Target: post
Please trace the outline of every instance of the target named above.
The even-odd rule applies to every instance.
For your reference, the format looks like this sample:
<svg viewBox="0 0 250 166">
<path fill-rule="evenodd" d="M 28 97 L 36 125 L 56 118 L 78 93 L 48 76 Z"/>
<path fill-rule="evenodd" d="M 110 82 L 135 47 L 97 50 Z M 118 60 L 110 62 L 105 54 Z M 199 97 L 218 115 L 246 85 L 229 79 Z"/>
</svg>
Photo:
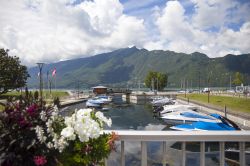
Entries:
<svg viewBox="0 0 250 166">
<path fill-rule="evenodd" d="M 231 74 L 230 76 L 230 91 L 231 89 Z"/>
<path fill-rule="evenodd" d="M 163 141 L 163 152 L 162 161 L 162 165 L 165 166 L 167 162 L 166 159 L 167 161 L 166 156 L 166 151 L 167 153 L 166 147 L 166 143 L 167 142 Z"/>
<path fill-rule="evenodd" d="M 185 99 L 186 97 L 186 78 L 184 78 L 184 85 L 185 89 L 184 87 L 185 91 Z"/>
<path fill-rule="evenodd" d="M 38 64 L 37 62 L 37 64 L 39 68 L 39 75 L 40 83 L 39 87 L 40 91 L 40 102 L 41 106 L 43 102 L 42 100 L 43 96 L 42 92 L 43 94 L 42 90 L 43 92 L 43 87 L 42 74 L 42 70 L 44 63 L 39 62 Z"/>
<path fill-rule="evenodd" d="M 186 142 L 182 142 L 182 166 L 185 166 L 186 164 Z"/>
<path fill-rule="evenodd" d="M 49 86 L 50 96 L 51 94 L 52 82 L 51 78 L 49 81 Z"/>
<path fill-rule="evenodd" d="M 246 165 L 246 161 L 245 146 L 245 142 L 239 142 L 240 148 L 240 166 L 245 166 Z"/>
<path fill-rule="evenodd" d="M 141 166 L 147 166 L 147 143 L 144 141 L 142 141 L 141 144 Z"/>
<path fill-rule="evenodd" d="M 121 166 L 125 166 L 125 152 L 124 145 L 124 141 L 121 141 Z"/>
<path fill-rule="evenodd" d="M 227 108 L 225 104 L 224 109 L 224 115 L 227 119 Z"/>
<path fill-rule="evenodd" d="M 199 94 L 200 92 L 200 70 L 199 72 Z"/>
<path fill-rule="evenodd" d="M 208 90 L 208 104 L 210 101 L 210 90 Z"/>
<path fill-rule="evenodd" d="M 78 100 L 79 98 L 79 81 L 77 81 L 77 85 L 78 93 Z"/>
<path fill-rule="evenodd" d="M 200 166 L 205 166 L 205 142 L 200 142 Z"/>
<path fill-rule="evenodd" d="M 157 80 L 157 93 L 158 91 L 158 87 L 159 89 L 158 84 L 158 77 L 156 78 Z"/>
<path fill-rule="evenodd" d="M 220 146 L 219 144 L 220 148 L 220 166 L 224 166 L 225 164 L 225 142 L 220 142 Z"/>
</svg>

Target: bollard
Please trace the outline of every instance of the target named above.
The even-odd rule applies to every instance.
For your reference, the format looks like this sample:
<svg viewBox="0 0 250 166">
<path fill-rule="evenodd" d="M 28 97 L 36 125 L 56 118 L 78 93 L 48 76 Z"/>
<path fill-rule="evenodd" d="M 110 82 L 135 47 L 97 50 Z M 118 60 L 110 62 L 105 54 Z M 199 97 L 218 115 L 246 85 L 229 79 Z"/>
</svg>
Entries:
<svg viewBox="0 0 250 166">
<path fill-rule="evenodd" d="M 189 96 L 188 98 L 188 105 L 189 103 Z"/>
<path fill-rule="evenodd" d="M 224 111 L 224 115 L 227 119 L 227 108 L 225 104 Z"/>
</svg>

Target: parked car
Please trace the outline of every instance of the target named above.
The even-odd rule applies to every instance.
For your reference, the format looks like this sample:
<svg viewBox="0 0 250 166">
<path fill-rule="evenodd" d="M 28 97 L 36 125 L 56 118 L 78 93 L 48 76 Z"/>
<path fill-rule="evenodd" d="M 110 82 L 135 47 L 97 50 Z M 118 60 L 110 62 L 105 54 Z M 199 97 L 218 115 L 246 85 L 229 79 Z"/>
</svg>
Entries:
<svg viewBox="0 0 250 166">
<path fill-rule="evenodd" d="M 201 91 L 205 93 L 210 92 L 210 88 L 205 88 Z"/>
</svg>

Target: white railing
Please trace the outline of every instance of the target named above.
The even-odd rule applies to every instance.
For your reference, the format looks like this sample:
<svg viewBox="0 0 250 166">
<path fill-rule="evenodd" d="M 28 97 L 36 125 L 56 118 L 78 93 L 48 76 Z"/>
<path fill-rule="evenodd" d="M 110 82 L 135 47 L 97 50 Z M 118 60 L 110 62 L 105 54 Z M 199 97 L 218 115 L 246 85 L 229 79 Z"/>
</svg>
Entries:
<svg viewBox="0 0 250 166">
<path fill-rule="evenodd" d="M 146 131 L 118 130 L 113 131 L 118 134 L 121 142 L 121 166 L 125 166 L 125 156 L 124 141 L 137 141 L 141 142 L 141 166 L 147 166 L 147 146 L 146 142 L 150 141 L 163 141 L 163 143 L 169 141 L 182 142 L 182 166 L 185 166 L 186 162 L 186 142 L 200 142 L 200 165 L 205 166 L 205 142 L 219 142 L 220 154 L 220 166 L 225 166 L 225 142 L 239 142 L 240 162 L 240 166 L 246 166 L 245 149 L 245 142 L 250 142 L 250 131 Z M 104 132 L 112 132 L 107 130 Z M 163 150 L 164 152 L 164 147 Z"/>
</svg>

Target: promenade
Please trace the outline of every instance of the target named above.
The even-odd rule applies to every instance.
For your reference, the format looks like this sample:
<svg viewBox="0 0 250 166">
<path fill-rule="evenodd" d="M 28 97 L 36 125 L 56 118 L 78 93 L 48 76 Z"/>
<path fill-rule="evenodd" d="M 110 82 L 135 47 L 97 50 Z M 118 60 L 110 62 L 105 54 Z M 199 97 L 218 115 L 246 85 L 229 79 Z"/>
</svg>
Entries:
<svg viewBox="0 0 250 166">
<path fill-rule="evenodd" d="M 178 98 L 177 101 L 178 103 L 187 104 L 198 107 L 200 111 L 205 113 L 210 114 L 214 113 L 219 114 L 223 116 L 227 115 L 226 116 L 227 118 L 233 121 L 238 124 L 240 128 L 245 129 L 250 129 L 250 114 L 241 112 L 237 112 L 230 110 L 231 111 L 227 110 L 226 112 L 222 109 L 218 107 L 211 106 L 211 105 L 198 102 L 190 100 L 188 103 L 187 99 L 183 98 Z"/>
</svg>

